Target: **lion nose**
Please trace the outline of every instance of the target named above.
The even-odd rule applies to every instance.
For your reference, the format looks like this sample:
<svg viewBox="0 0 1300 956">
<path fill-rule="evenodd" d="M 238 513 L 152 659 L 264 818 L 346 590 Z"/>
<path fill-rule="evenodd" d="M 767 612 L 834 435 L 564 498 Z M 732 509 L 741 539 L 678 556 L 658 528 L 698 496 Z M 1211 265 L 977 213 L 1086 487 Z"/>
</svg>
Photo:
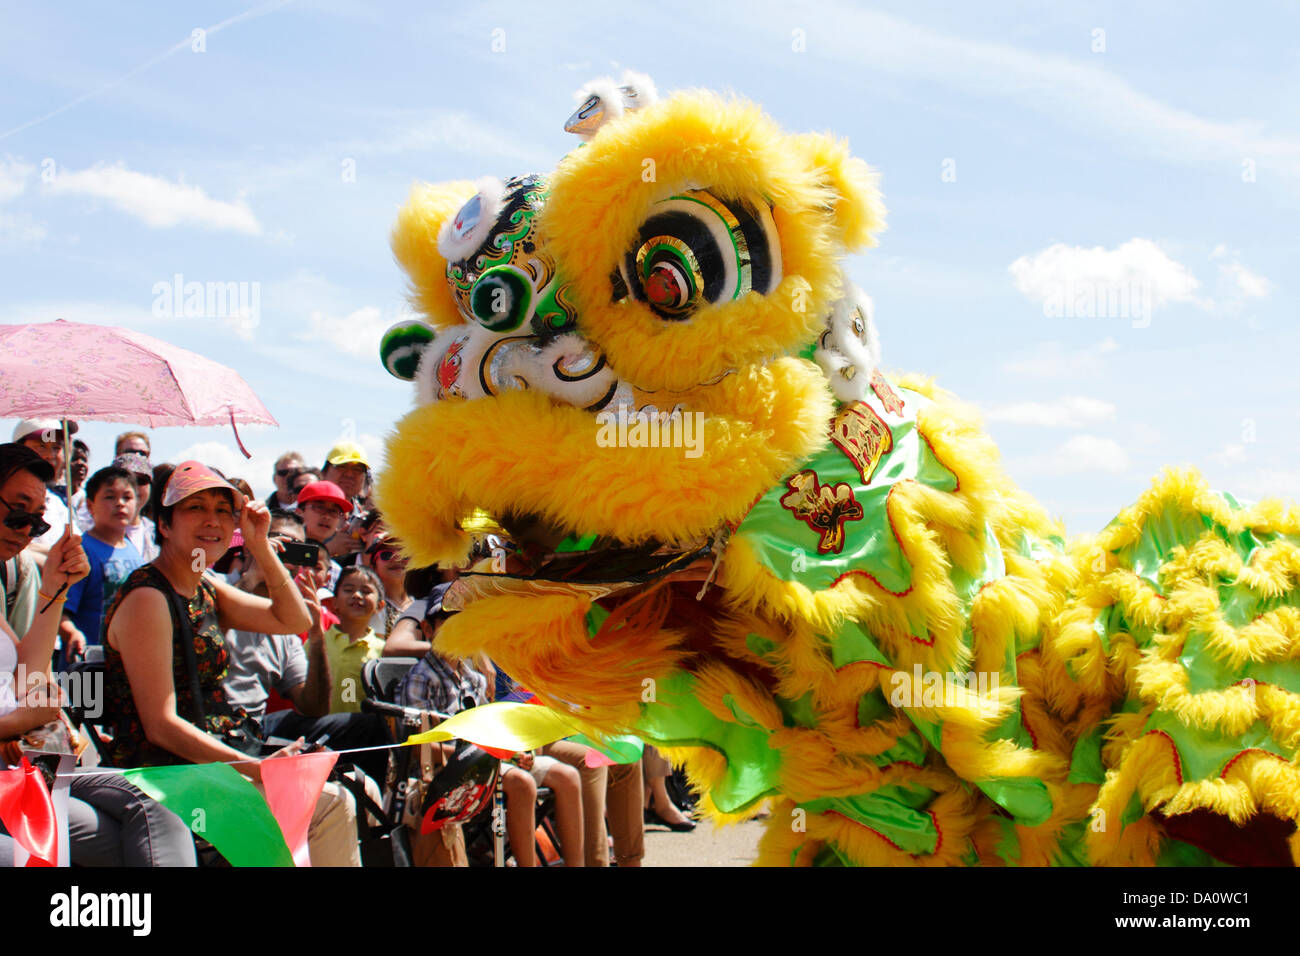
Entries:
<svg viewBox="0 0 1300 956">
<path fill-rule="evenodd" d="M 529 389 L 539 391 L 562 403 L 585 407 L 601 402 L 617 388 L 617 382 L 602 353 L 578 335 L 570 334 L 545 341 L 536 336 L 515 336 L 500 338 L 485 351 L 482 361 L 482 380 L 488 393 L 497 394 L 512 389 Z"/>
</svg>

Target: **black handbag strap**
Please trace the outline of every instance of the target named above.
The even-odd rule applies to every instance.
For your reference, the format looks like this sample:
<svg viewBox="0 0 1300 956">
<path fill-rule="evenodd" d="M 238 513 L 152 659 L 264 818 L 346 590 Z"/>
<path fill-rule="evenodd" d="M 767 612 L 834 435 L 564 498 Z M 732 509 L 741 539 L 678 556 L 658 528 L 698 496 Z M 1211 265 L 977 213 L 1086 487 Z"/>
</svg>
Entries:
<svg viewBox="0 0 1300 956">
<path fill-rule="evenodd" d="M 205 715 L 194 647 L 193 634 L 187 636 L 185 632 L 189 629 L 189 608 L 182 603 L 182 597 L 168 584 L 163 590 L 168 602 L 173 624 L 173 644 L 179 643 L 183 646 L 193 702 L 194 722 L 199 729 L 206 729 Z M 186 625 L 183 631 L 182 622 Z"/>
</svg>

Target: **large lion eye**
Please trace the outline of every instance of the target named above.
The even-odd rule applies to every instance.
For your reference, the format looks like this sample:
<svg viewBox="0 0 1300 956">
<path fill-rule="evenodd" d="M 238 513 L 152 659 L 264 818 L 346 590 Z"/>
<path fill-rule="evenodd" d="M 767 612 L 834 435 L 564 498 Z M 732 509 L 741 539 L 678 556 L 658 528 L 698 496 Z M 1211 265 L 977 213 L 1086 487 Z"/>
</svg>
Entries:
<svg viewBox="0 0 1300 956">
<path fill-rule="evenodd" d="M 698 190 L 675 195 L 655 205 L 649 218 L 640 227 L 637 247 L 627 253 L 620 266 L 619 279 L 635 298 L 646 303 L 663 318 L 674 321 L 688 318 L 702 303 L 718 303 L 737 299 L 752 290 L 767 295 L 781 278 L 780 248 L 771 213 L 764 204 L 753 205 L 740 201 L 723 201 L 708 191 Z"/>
</svg>

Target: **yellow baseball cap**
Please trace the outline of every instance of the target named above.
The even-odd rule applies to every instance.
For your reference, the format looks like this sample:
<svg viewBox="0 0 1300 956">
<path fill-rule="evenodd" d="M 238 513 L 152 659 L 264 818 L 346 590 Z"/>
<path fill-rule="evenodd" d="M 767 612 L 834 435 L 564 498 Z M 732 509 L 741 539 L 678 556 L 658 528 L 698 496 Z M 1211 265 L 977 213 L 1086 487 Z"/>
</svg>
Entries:
<svg viewBox="0 0 1300 956">
<path fill-rule="evenodd" d="M 326 460 L 328 464 L 338 466 L 346 464 L 357 463 L 369 468 L 370 466 L 364 451 L 357 443 L 344 441 L 337 444 L 327 453 Z"/>
</svg>

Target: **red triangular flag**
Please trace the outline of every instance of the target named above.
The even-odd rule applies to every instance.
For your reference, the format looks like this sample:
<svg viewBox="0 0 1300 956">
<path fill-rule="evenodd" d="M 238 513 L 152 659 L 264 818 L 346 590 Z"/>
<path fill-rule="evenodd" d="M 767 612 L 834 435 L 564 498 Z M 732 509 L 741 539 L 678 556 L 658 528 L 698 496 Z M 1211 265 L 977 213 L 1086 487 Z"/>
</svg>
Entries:
<svg viewBox="0 0 1300 956">
<path fill-rule="evenodd" d="M 54 807 L 43 776 L 24 756 L 20 766 L 0 771 L 0 821 L 14 841 L 30 855 L 26 866 L 56 866 L 58 858 L 58 831 Z"/>
<path fill-rule="evenodd" d="M 268 806 L 280 826 L 297 866 L 310 866 L 307 841 L 310 822 L 324 784 L 338 757 L 337 752 L 325 751 L 320 753 L 306 754 L 268 759 L 261 762 L 262 785 Z"/>
</svg>

